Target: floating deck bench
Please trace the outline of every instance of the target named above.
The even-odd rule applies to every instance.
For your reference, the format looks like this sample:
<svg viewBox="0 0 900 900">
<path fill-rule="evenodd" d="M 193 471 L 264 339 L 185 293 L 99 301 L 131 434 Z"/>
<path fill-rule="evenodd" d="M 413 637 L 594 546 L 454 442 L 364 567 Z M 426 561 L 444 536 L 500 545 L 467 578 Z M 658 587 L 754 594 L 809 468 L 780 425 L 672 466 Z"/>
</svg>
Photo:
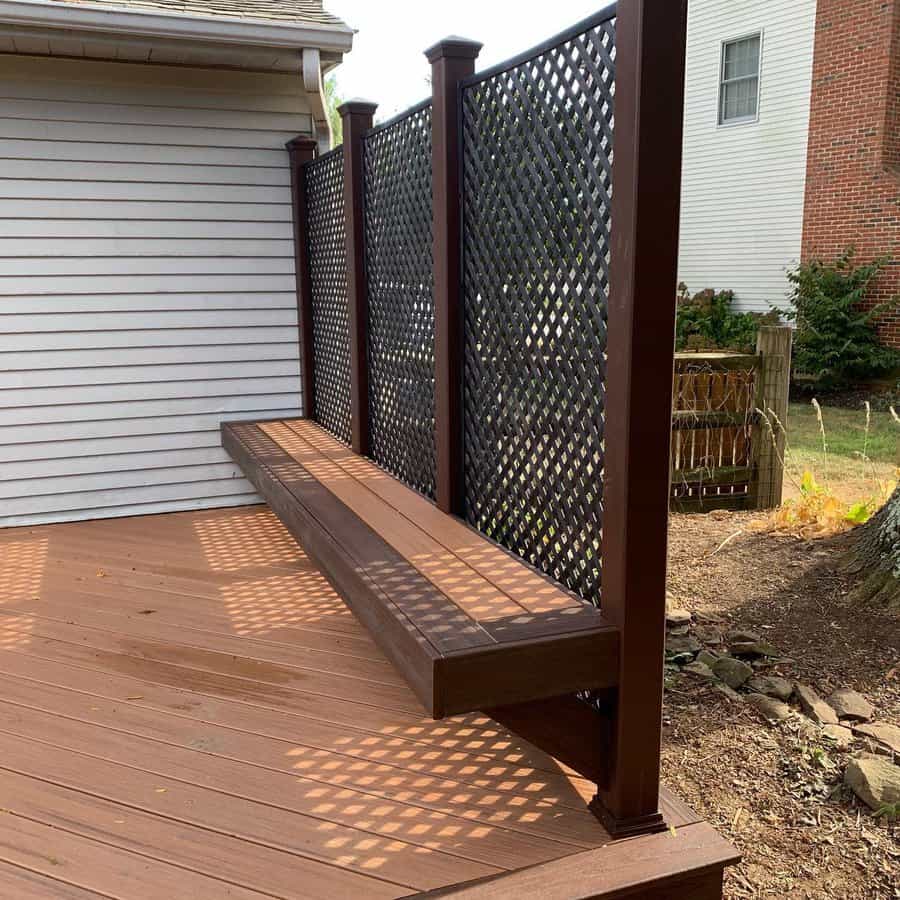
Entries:
<svg viewBox="0 0 900 900">
<path fill-rule="evenodd" d="M 222 425 L 223 444 L 276 514 L 318 564 L 414 690 L 429 714 L 435 718 L 614 686 L 619 669 L 618 632 L 599 611 L 418 494 L 368 460 L 357 455 L 309 419 L 229 424 Z"/>
</svg>

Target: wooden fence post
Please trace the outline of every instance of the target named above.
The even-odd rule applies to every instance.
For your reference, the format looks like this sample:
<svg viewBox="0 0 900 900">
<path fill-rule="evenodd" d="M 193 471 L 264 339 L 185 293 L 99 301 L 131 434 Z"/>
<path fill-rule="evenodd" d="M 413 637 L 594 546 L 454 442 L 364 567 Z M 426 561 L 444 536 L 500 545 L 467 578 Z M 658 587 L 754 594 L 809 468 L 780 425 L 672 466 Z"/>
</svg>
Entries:
<svg viewBox="0 0 900 900">
<path fill-rule="evenodd" d="M 754 505 L 756 509 L 769 509 L 778 507 L 782 501 L 786 439 L 785 429 L 787 422 L 793 332 L 791 326 L 760 326 L 757 338 L 757 352 L 762 358 L 762 383 L 759 393 L 759 407 L 768 421 L 764 420 L 759 423 L 757 442 L 756 501 Z"/>
<path fill-rule="evenodd" d="M 306 418 L 313 418 L 315 410 L 312 326 L 312 306 L 309 257 L 307 239 L 307 214 L 303 165 L 316 157 L 318 142 L 310 136 L 299 136 L 286 144 L 290 161 L 297 303 L 299 348 L 302 400 L 302 415 Z"/>
<path fill-rule="evenodd" d="M 459 100 L 459 82 L 474 72 L 475 62 L 482 44 L 452 36 L 426 50 L 426 57 L 432 65 L 432 157 L 433 247 L 435 325 L 435 431 L 436 453 L 436 503 L 445 512 L 460 515 L 464 514 L 464 495 L 462 451 L 462 379 L 463 367 L 461 229 L 461 144 Z"/>
<path fill-rule="evenodd" d="M 592 806 L 612 835 L 620 836 L 664 828 L 659 806 L 659 782 L 664 648 L 667 533 L 676 292 L 687 0 L 620 0 L 616 28 L 616 82 L 609 313 L 603 533 L 602 538 L 602 610 L 620 630 L 620 678 L 613 711 L 613 748 L 609 785 L 601 788 Z"/>
<path fill-rule="evenodd" d="M 361 455 L 368 455 L 370 439 L 368 408 L 367 327 L 367 307 L 365 264 L 364 181 L 364 156 L 363 135 L 373 126 L 373 116 L 378 105 L 364 100 L 355 99 L 344 103 L 338 109 L 343 124 L 344 203 L 349 321 L 351 397 L 351 444 L 353 451 Z"/>
</svg>

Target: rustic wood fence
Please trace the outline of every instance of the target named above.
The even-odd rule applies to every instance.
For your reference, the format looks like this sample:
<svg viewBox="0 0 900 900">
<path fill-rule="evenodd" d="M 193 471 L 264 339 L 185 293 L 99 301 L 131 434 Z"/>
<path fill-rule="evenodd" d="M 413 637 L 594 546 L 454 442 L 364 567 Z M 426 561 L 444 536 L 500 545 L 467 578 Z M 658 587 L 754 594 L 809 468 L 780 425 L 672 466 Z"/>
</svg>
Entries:
<svg viewBox="0 0 900 900">
<path fill-rule="evenodd" d="M 791 328 L 766 326 L 760 329 L 756 354 L 693 352 L 676 354 L 674 379 L 671 457 L 671 500 L 673 508 L 687 513 L 715 509 L 764 509 L 779 506 L 782 494 L 784 443 L 790 368 Z"/>
</svg>

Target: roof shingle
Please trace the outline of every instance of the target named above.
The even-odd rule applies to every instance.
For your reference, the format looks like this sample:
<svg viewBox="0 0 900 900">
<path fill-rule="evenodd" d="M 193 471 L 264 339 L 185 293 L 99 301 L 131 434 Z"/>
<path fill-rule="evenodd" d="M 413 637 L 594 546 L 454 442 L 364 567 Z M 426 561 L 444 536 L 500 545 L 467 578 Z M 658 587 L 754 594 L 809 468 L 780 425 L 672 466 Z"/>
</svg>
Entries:
<svg viewBox="0 0 900 900">
<path fill-rule="evenodd" d="M 221 18 L 269 20 L 273 23 L 330 25 L 343 26 L 344 22 L 324 9 L 322 0 L 53 0 L 61 5 L 80 6 L 100 6 L 132 11 L 140 10 L 163 13 L 178 13 L 197 16 Z"/>
</svg>

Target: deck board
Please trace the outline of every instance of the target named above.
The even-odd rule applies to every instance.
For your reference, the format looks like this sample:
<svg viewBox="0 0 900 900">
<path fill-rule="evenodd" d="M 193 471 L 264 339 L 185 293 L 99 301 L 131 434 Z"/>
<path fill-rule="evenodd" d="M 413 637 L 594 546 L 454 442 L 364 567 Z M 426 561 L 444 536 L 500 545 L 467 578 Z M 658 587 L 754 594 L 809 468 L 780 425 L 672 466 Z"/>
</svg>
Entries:
<svg viewBox="0 0 900 900">
<path fill-rule="evenodd" d="M 432 721 L 341 600 L 270 513 L 254 507 L 0 531 L 0 789 L 8 812 L 0 817 L 0 896 L 89 899 L 99 896 L 145 898 L 398 897 L 548 864 L 608 845 L 608 835 L 584 805 L 592 786 L 479 713 Z M 673 823 L 681 827 L 697 818 L 674 800 L 664 801 Z"/>
</svg>

